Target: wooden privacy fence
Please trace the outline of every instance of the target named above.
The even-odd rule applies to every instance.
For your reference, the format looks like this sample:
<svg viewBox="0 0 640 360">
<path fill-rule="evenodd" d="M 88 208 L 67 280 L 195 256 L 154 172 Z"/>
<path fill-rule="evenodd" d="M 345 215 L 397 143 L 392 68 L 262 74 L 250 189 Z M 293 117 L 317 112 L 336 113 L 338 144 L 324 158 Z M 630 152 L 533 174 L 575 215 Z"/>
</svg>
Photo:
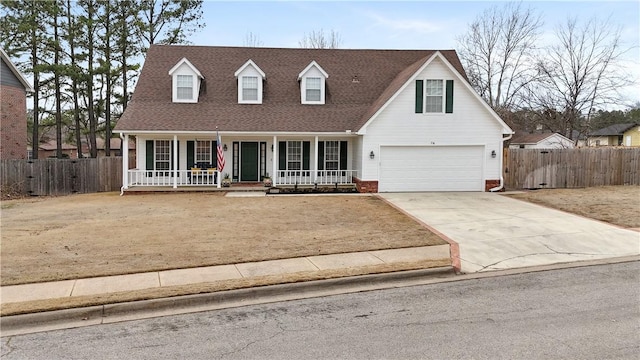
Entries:
<svg viewBox="0 0 640 360">
<path fill-rule="evenodd" d="M 76 193 L 89 193 L 121 190 L 122 182 L 122 157 L 101 157 L 103 158 L 75 159 L 49 159 L 27 160 L 0 160 L 0 183 L 3 188 L 9 188 L 14 191 L 30 195 L 62 195 Z"/>
<path fill-rule="evenodd" d="M 507 189 L 562 188 L 576 188 L 611 185 L 640 185 L 640 148 L 624 148 L 603 147 L 599 148 L 559 149 L 507 149 L 505 160 L 505 185 Z"/>
</svg>

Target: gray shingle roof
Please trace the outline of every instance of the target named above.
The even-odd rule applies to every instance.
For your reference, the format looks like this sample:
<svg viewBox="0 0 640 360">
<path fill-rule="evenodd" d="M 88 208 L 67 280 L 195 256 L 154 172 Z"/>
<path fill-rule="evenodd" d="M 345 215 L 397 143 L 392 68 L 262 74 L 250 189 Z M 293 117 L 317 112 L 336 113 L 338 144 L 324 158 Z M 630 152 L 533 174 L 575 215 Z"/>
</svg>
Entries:
<svg viewBox="0 0 640 360">
<path fill-rule="evenodd" d="M 632 123 L 624 123 L 622 124 L 616 124 L 600 129 L 589 134 L 589 136 L 611 136 L 622 135 L 626 131 L 637 125 L 638 124 Z"/>
<path fill-rule="evenodd" d="M 122 131 L 213 131 L 217 127 L 222 131 L 334 132 L 357 131 L 415 72 L 437 50 L 359 50 L 337 49 L 302 49 L 153 45 L 148 51 L 144 66 L 131 101 L 115 129 Z M 185 56 L 205 77 L 198 103 L 172 103 L 171 78 L 167 72 Z M 263 104 L 237 104 L 237 82 L 234 73 L 250 58 L 266 73 Z M 297 75 L 314 59 L 329 75 L 326 84 L 326 105 L 300 105 L 300 90 Z M 464 71 L 454 50 L 440 50 L 443 56 L 466 78 Z M 352 81 L 355 75 L 359 82 Z"/>
</svg>

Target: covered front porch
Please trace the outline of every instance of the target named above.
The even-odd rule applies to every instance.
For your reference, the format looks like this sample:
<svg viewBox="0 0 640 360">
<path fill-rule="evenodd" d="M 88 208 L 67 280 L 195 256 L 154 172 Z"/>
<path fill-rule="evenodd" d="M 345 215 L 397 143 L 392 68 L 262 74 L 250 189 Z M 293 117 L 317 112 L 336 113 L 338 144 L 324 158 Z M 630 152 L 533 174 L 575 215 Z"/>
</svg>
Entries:
<svg viewBox="0 0 640 360">
<path fill-rule="evenodd" d="M 217 137 L 216 133 L 180 134 L 130 134 L 126 133 L 122 135 L 126 147 L 130 136 L 135 135 L 137 148 L 135 168 L 127 169 L 129 161 L 127 154 L 123 156 L 123 166 L 128 170 L 123 172 L 123 190 L 142 187 L 223 189 L 245 185 L 273 187 L 291 186 L 298 187 L 340 187 L 354 185 L 354 178 L 358 175 L 356 170 L 352 168 L 353 136 L 319 135 L 276 135 L 267 137 L 255 135 L 221 133 Z"/>
</svg>

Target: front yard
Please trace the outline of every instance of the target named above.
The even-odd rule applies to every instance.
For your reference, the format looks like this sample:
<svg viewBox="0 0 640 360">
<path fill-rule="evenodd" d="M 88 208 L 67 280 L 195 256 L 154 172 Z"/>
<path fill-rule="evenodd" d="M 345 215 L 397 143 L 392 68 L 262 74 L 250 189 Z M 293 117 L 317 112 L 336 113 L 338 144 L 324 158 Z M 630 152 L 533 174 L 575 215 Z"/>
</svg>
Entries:
<svg viewBox="0 0 640 360">
<path fill-rule="evenodd" d="M 28 198 L 2 202 L 2 222 L 1 285 L 7 285 L 224 264 L 347 252 L 444 244 L 440 238 L 374 196 L 275 196 L 252 198 L 225 197 L 220 193 L 168 193 L 120 196 L 116 193 L 99 193 L 51 198 Z"/>
<path fill-rule="evenodd" d="M 544 189 L 508 195 L 515 198 L 539 204 L 599 220 L 627 228 L 640 228 L 640 186 L 606 186 L 576 189 Z"/>
</svg>

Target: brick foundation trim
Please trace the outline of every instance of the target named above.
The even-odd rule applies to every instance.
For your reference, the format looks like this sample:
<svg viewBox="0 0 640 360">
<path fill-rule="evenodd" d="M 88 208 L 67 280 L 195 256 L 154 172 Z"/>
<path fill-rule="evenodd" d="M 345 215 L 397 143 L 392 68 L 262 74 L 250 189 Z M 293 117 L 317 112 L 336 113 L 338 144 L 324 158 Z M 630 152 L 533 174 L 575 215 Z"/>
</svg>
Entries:
<svg viewBox="0 0 640 360">
<path fill-rule="evenodd" d="M 485 183 L 485 192 L 489 192 L 490 190 L 491 189 L 500 185 L 500 180 L 486 180 Z M 500 190 L 498 191 L 502 192 L 505 191 L 504 187 Z"/>
<path fill-rule="evenodd" d="M 369 181 L 361 180 L 357 177 L 353 177 L 353 180 L 356 185 L 356 188 L 359 193 L 377 193 L 378 191 L 378 181 Z"/>
</svg>

